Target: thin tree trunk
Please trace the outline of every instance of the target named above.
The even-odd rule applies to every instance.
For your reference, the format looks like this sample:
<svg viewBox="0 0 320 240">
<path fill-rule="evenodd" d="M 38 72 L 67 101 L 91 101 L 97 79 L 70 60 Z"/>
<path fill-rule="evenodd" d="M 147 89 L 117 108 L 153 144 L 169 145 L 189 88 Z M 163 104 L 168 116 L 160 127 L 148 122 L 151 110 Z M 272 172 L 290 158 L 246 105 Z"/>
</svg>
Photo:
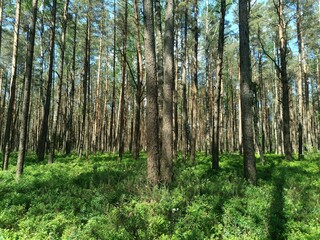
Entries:
<svg viewBox="0 0 320 240">
<path fill-rule="evenodd" d="M 242 132 L 244 160 L 244 175 L 247 180 L 256 185 L 256 161 L 255 157 L 253 135 L 252 114 L 252 91 L 251 87 L 252 83 L 251 66 L 250 59 L 249 36 L 249 25 L 248 21 L 249 17 L 248 8 L 248 0 L 239 0 L 239 25 L 240 47 L 240 72 L 241 78 L 240 85 L 242 121 Z"/>
<path fill-rule="evenodd" d="M 48 78 L 46 90 L 46 96 L 43 116 L 41 126 L 40 134 L 38 142 L 37 153 L 38 161 L 43 161 L 44 159 L 46 144 L 50 144 L 51 143 L 47 142 L 48 128 L 49 117 L 51 98 L 51 94 L 53 78 L 54 53 L 55 49 L 56 17 L 56 0 L 53 1 L 52 14 L 52 22 L 51 31 L 50 48 L 49 65 L 48 74 Z"/>
<path fill-rule="evenodd" d="M 116 91 L 116 50 L 117 40 L 116 33 L 117 35 L 116 18 L 116 1 L 114 0 L 114 13 L 113 11 L 114 16 L 114 20 L 113 39 L 113 79 L 112 94 L 111 113 L 110 123 L 109 138 L 109 151 L 113 151 L 114 137 L 114 130 L 113 132 L 114 124 L 115 109 L 116 99 L 116 95 L 115 97 Z"/>
<path fill-rule="evenodd" d="M 123 21 L 124 23 L 122 35 L 123 35 L 122 57 L 122 78 L 121 89 L 120 106 L 120 110 L 119 108 L 120 113 L 119 138 L 119 159 L 122 159 L 124 152 L 124 138 L 123 134 L 124 130 L 124 123 L 125 99 L 125 94 L 126 88 L 125 90 L 126 82 L 126 76 L 127 56 L 126 52 L 127 50 L 127 38 L 128 8 L 128 0 L 125 0 L 125 13 Z"/>
<path fill-rule="evenodd" d="M 187 89 L 187 44 L 188 24 L 188 12 L 186 8 L 184 18 L 184 27 L 183 48 L 183 53 L 182 68 L 183 66 L 182 73 L 182 113 L 183 117 L 182 132 L 183 139 L 182 140 L 182 153 L 183 151 L 182 157 L 182 161 L 185 162 L 187 158 L 189 151 L 188 152 L 189 134 L 188 113 Z"/>
<path fill-rule="evenodd" d="M 65 56 L 66 42 L 66 38 L 67 20 L 69 0 L 66 0 L 65 2 L 63 15 L 62 26 L 61 44 L 61 48 L 60 69 L 58 77 L 59 77 L 58 88 L 57 93 L 58 91 L 58 97 L 54 114 L 53 122 L 52 139 L 51 149 L 49 159 L 51 159 L 51 164 L 53 161 L 56 147 L 57 135 L 58 124 L 60 115 L 62 92 L 62 85 L 63 81 L 64 67 L 65 63 L 64 62 Z"/>
<path fill-rule="evenodd" d="M 144 32 L 145 44 L 145 52 L 146 74 L 146 88 L 147 106 L 146 119 L 147 117 L 146 125 L 146 129 L 148 134 L 146 136 L 148 157 L 147 162 L 147 178 L 150 185 L 153 186 L 158 184 L 160 175 L 159 173 L 160 169 L 159 156 L 159 135 L 158 102 L 158 88 L 157 84 L 156 63 L 155 46 L 154 29 L 153 6 L 153 1 L 149 0 L 144 0 L 143 8 L 144 12 L 144 22 L 145 28 Z"/>
<path fill-rule="evenodd" d="M 190 160 L 193 164 L 195 162 L 197 146 L 197 130 L 198 132 L 197 123 L 197 111 L 198 106 L 197 101 L 198 101 L 197 97 L 198 93 L 198 34 L 199 36 L 198 27 L 198 0 L 194 0 L 193 13 L 194 11 L 193 28 L 194 39 L 193 54 L 193 60 L 192 62 L 193 66 L 192 71 L 193 69 L 192 76 L 192 91 L 191 95 L 192 105 L 192 126 L 191 147 Z"/>
<path fill-rule="evenodd" d="M 32 78 L 33 62 L 34 50 L 35 36 L 36 28 L 37 14 L 37 10 L 38 0 L 32 0 L 32 16 L 30 24 L 29 36 L 28 41 L 28 48 L 26 64 L 26 80 L 24 85 L 23 102 L 22 111 L 20 115 L 21 129 L 20 127 L 19 149 L 18 158 L 17 162 L 16 177 L 19 178 L 23 172 L 26 151 L 26 147 L 28 132 L 29 115 L 30 107 L 31 88 Z"/>
<path fill-rule="evenodd" d="M 3 147 L 2 151 L 3 155 L 2 169 L 7 171 L 8 167 L 10 150 L 10 137 L 12 129 L 12 122 L 13 116 L 16 91 L 17 66 L 19 38 L 20 14 L 21 10 L 21 0 L 17 0 L 16 3 L 16 7 L 14 33 L 13 45 L 12 56 L 11 75 L 10 82 L 10 86 L 9 103 L 7 113 L 5 130 L 3 142 Z"/>
<path fill-rule="evenodd" d="M 219 120 L 220 116 L 221 85 L 223 74 L 223 64 L 224 42 L 225 37 L 224 33 L 226 6 L 226 0 L 221 0 L 220 15 L 219 32 L 218 47 L 218 51 L 216 63 L 216 83 L 215 90 L 216 88 L 214 103 L 214 127 L 212 139 L 212 169 L 219 170 L 219 142 L 220 124 Z"/>
<path fill-rule="evenodd" d="M 76 49 L 77 43 L 76 45 L 77 33 L 77 14 L 74 18 L 74 25 L 73 40 L 72 61 L 71 82 L 70 96 L 68 100 L 69 100 L 69 107 L 70 109 L 68 114 L 67 127 L 67 133 L 66 154 L 70 154 L 71 150 L 74 145 L 74 134 L 75 134 L 73 130 L 74 129 L 73 125 L 74 109 L 75 86 L 76 63 Z"/>
<path fill-rule="evenodd" d="M 138 0 L 134 0 L 135 21 L 137 38 L 136 46 L 137 48 L 137 80 L 135 100 L 135 119 L 134 134 L 133 149 L 133 153 L 134 159 L 138 159 L 139 158 L 140 146 L 140 120 L 141 112 L 142 90 L 143 73 L 142 58 L 141 42 L 140 37 L 140 28 L 139 17 Z"/>
<path fill-rule="evenodd" d="M 282 0 L 278 0 L 278 4 L 277 8 L 279 23 L 279 29 L 280 51 L 280 55 L 281 71 L 280 71 L 282 87 L 282 109 L 283 133 L 284 151 L 286 160 L 292 160 L 292 150 L 290 132 L 290 118 L 289 95 L 289 81 L 287 71 L 287 44 L 286 27 L 286 23 L 284 18 L 283 9 L 283 4 Z"/>
<path fill-rule="evenodd" d="M 303 106 L 303 68 L 302 47 L 302 39 L 301 26 L 301 22 L 300 5 L 299 0 L 297 0 L 296 5 L 297 29 L 298 49 L 299 53 L 298 58 L 299 64 L 298 83 L 298 144 L 299 142 L 298 149 L 298 153 L 299 159 L 303 159 L 303 115 L 304 111 Z"/>
<path fill-rule="evenodd" d="M 94 121 L 93 136 L 93 148 L 95 153 L 98 150 L 100 150 L 101 142 L 101 129 L 100 125 L 101 119 L 100 120 L 101 106 L 101 68 L 102 62 L 103 42 L 103 33 L 105 30 L 104 24 L 105 18 L 104 2 L 103 4 L 102 2 L 102 14 L 103 16 L 100 21 L 100 32 L 99 43 L 98 64 L 97 75 L 96 94 L 95 98 L 96 100 L 95 117 Z"/>
</svg>

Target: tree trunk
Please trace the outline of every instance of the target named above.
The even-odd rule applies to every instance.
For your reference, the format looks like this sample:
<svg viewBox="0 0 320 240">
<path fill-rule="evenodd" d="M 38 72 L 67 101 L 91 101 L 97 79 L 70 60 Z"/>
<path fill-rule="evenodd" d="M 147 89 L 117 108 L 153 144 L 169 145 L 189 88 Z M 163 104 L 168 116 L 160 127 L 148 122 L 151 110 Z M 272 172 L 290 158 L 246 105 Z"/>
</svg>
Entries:
<svg viewBox="0 0 320 240">
<path fill-rule="evenodd" d="M 31 18 L 28 42 L 28 48 L 26 64 L 26 78 L 24 85 L 23 102 L 22 111 L 20 115 L 21 129 L 20 127 L 19 150 L 17 163 L 16 176 L 19 178 L 23 172 L 24 160 L 25 162 L 26 147 L 28 132 L 29 115 L 30 107 L 31 88 L 32 78 L 33 62 L 34 50 L 35 36 L 36 28 L 37 14 L 37 10 L 38 0 L 33 0 L 32 3 L 32 18 Z"/>
<path fill-rule="evenodd" d="M 239 0 L 239 25 L 240 47 L 240 74 L 241 78 L 240 85 L 242 121 L 242 136 L 243 142 L 244 164 L 244 174 L 245 178 L 253 184 L 256 184 L 256 161 L 255 157 L 253 135 L 252 114 L 252 79 L 250 58 L 249 35 L 249 25 L 248 21 L 249 17 L 248 10 L 248 0 Z"/>
<path fill-rule="evenodd" d="M 113 132 L 114 126 L 115 106 L 116 102 L 116 95 L 115 97 L 116 91 L 116 52 L 117 38 L 116 33 L 117 35 L 116 20 L 117 22 L 116 13 L 116 0 L 114 0 L 114 13 L 113 11 L 114 19 L 113 39 L 113 79 L 112 94 L 111 113 L 110 121 L 109 138 L 109 151 L 113 151 L 114 139 L 114 130 Z"/>
<path fill-rule="evenodd" d="M 163 100 L 163 113 L 162 136 L 163 136 L 162 143 L 161 166 L 160 170 L 161 176 L 161 181 L 166 184 L 171 183 L 172 179 L 172 169 L 173 147 L 173 99 L 174 75 L 174 15 L 173 11 L 174 7 L 174 0 L 167 0 L 165 16 L 165 27 L 164 50 L 164 69 Z"/>
<path fill-rule="evenodd" d="M 220 116 L 220 107 L 221 85 L 223 74 L 223 64 L 224 42 L 225 37 L 224 34 L 225 19 L 226 7 L 226 0 L 221 0 L 220 13 L 219 33 L 218 46 L 218 51 L 216 63 L 216 83 L 215 90 L 216 88 L 214 103 L 214 127 L 212 139 L 212 169 L 219 170 L 219 142 L 220 124 L 219 120 Z"/>
<path fill-rule="evenodd" d="M 48 78 L 46 90 L 46 96 L 43 116 L 41 126 L 40 134 L 38 142 L 37 153 L 38 161 L 43 161 L 44 159 L 46 144 L 51 144 L 47 142 L 48 128 L 49 117 L 51 98 L 51 93 L 53 78 L 54 56 L 55 47 L 56 15 L 56 0 L 53 1 L 52 14 L 52 22 L 51 31 L 50 48 L 49 65 L 48 74 Z"/>
<path fill-rule="evenodd" d="M 21 0 L 17 0 L 16 3 L 15 24 L 14 29 L 14 37 L 13 42 L 12 59 L 11 72 L 10 83 L 10 87 L 9 102 L 6 119 L 5 134 L 4 132 L 3 146 L 2 150 L 3 156 L 2 169 L 7 171 L 8 167 L 10 150 L 10 137 L 12 129 L 12 121 L 13 117 L 14 105 L 16 93 L 16 89 L 17 67 L 18 50 L 19 40 L 19 32 L 20 20 L 21 4 Z"/>
<path fill-rule="evenodd" d="M 83 82 L 82 88 L 83 94 L 82 119 L 81 132 L 80 136 L 79 157 L 81 160 L 84 147 L 85 147 L 86 153 L 86 160 L 88 157 L 88 148 L 89 140 L 88 142 L 89 132 L 89 124 L 88 122 L 89 118 L 88 113 L 90 101 L 89 100 L 89 92 L 90 70 L 90 58 L 91 26 L 91 18 L 90 14 L 91 8 L 91 2 L 92 1 L 88 0 L 88 7 L 86 23 L 85 47 L 84 65 Z"/>
<path fill-rule="evenodd" d="M 145 28 L 144 32 L 145 44 L 145 53 L 146 75 L 146 88 L 147 106 L 146 119 L 147 117 L 146 126 L 147 134 L 146 138 L 147 144 L 147 152 L 148 156 L 147 163 L 147 175 L 148 181 L 151 186 L 157 185 L 159 181 L 160 174 L 159 173 L 160 168 L 159 159 L 159 137 L 158 100 L 158 88 L 157 84 L 156 63 L 155 46 L 154 29 L 153 6 L 153 1 L 149 0 L 144 0 L 143 8 L 144 12 L 144 24 Z"/>
<path fill-rule="evenodd" d="M 137 38 L 136 46 L 137 48 L 137 77 L 135 103 L 135 119 L 134 134 L 133 149 L 133 153 L 134 159 L 138 159 L 139 158 L 140 146 L 140 118 L 141 112 L 142 90 L 143 79 L 142 52 L 141 47 L 140 32 L 139 11 L 138 4 L 138 0 L 134 0 L 135 21 Z"/>
<path fill-rule="evenodd" d="M 303 106 L 303 76 L 304 76 L 303 72 L 303 68 L 302 47 L 302 39 L 301 26 L 301 22 L 300 5 L 299 0 L 297 0 L 296 5 L 297 29 L 298 49 L 299 54 L 298 57 L 299 64 L 298 81 L 297 86 L 298 84 L 298 144 L 299 142 L 298 149 L 298 153 L 299 159 L 303 159 L 303 115 L 304 111 Z"/>
<path fill-rule="evenodd" d="M 197 100 L 198 90 L 198 34 L 199 36 L 198 27 L 198 0 L 194 0 L 193 13 L 194 13 L 193 26 L 194 43 L 193 50 L 193 58 L 192 65 L 193 63 L 192 71 L 192 87 L 191 91 L 192 91 L 191 95 L 192 105 L 192 126 L 191 147 L 190 160 L 193 164 L 195 162 L 197 146 L 197 127 L 198 123 L 197 120 L 198 103 L 197 105 L 198 98 Z"/>
<path fill-rule="evenodd" d="M 72 64 L 71 81 L 71 85 L 69 101 L 69 107 L 70 109 L 68 114 L 67 127 L 66 154 L 70 154 L 71 150 L 74 145 L 74 133 L 73 129 L 74 129 L 73 125 L 74 107 L 75 86 L 76 65 L 76 49 L 77 43 L 76 45 L 77 33 L 77 16 L 75 16 L 74 21 L 73 43 L 72 58 Z"/>
<path fill-rule="evenodd" d="M 162 129 L 163 123 L 163 74 L 164 70 L 163 67 L 163 45 L 162 38 L 163 40 L 162 25 L 162 17 L 161 0 L 156 0 L 154 1 L 155 17 L 156 41 L 156 57 L 157 77 L 157 81 L 159 90 L 158 90 L 159 118 L 159 128 Z M 159 131 L 159 147 L 161 150 L 162 142 L 162 131 Z M 159 154 L 161 159 L 161 156 L 162 152 L 160 150 Z"/>
<path fill-rule="evenodd" d="M 65 64 L 64 62 L 65 56 L 66 42 L 66 38 L 67 20 L 69 0 L 66 0 L 65 2 L 63 15 L 62 26 L 61 44 L 61 48 L 60 69 L 58 77 L 59 77 L 58 87 L 57 94 L 58 92 L 58 97 L 54 114 L 53 123 L 52 137 L 52 141 L 50 155 L 49 159 L 53 159 L 54 157 L 57 139 L 57 132 L 60 114 L 62 93 L 62 88 L 64 69 Z"/>
<path fill-rule="evenodd" d="M 280 53 L 281 72 L 280 70 L 282 88 L 282 107 L 283 133 L 284 151 L 286 160 L 292 160 L 292 150 L 290 132 L 290 120 L 289 97 L 289 81 L 287 71 L 287 44 L 286 27 L 286 23 L 284 18 L 283 9 L 283 4 L 282 0 L 278 0 L 278 8 L 277 10 L 279 22 L 278 21 L 279 27 Z"/>
<path fill-rule="evenodd" d="M 188 148 L 189 138 L 189 132 L 188 115 L 188 111 L 187 90 L 187 46 L 188 24 L 188 12 L 186 8 L 184 16 L 184 29 L 183 44 L 182 70 L 182 113 L 183 117 L 182 132 L 182 161 L 185 162 L 187 158 L 189 152 Z"/>
<path fill-rule="evenodd" d="M 125 94 L 126 88 L 125 90 L 126 82 L 126 76 L 127 56 L 126 52 L 127 50 L 127 30 L 128 10 L 128 0 L 125 0 L 125 15 L 123 21 L 124 25 L 123 28 L 122 36 L 123 35 L 122 58 L 122 78 L 121 89 L 120 106 L 120 110 L 119 108 L 120 113 L 119 138 L 119 159 L 122 159 L 124 151 L 124 138 L 123 134 L 124 130 L 124 121 L 125 101 Z"/>
</svg>

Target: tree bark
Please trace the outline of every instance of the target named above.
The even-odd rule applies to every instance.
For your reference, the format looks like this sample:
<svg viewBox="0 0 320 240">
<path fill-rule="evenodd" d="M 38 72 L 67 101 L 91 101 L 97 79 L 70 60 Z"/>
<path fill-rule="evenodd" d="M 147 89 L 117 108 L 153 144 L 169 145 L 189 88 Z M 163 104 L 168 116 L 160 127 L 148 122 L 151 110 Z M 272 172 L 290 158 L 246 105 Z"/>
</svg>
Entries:
<svg viewBox="0 0 320 240">
<path fill-rule="evenodd" d="M 72 60 L 71 81 L 71 86 L 69 99 L 69 111 L 67 121 L 67 134 L 66 139 L 67 137 L 66 144 L 66 155 L 70 154 L 71 150 L 74 145 L 74 133 L 73 129 L 74 129 L 73 125 L 74 109 L 75 86 L 76 65 L 76 51 L 77 41 L 76 43 L 77 35 L 77 14 L 74 18 L 73 41 Z"/>
<path fill-rule="evenodd" d="M 182 117 L 183 121 L 182 128 L 182 161 L 185 162 L 189 154 L 189 147 L 188 149 L 189 141 L 189 132 L 188 115 L 188 111 L 187 90 L 187 48 L 188 26 L 188 11 L 186 8 L 184 16 L 184 29 L 183 44 L 182 70 Z"/>
<path fill-rule="evenodd" d="M 160 169 L 159 156 L 159 135 L 158 102 L 158 88 L 157 84 L 156 63 L 155 47 L 154 28 L 153 5 L 153 0 L 144 0 L 143 8 L 144 12 L 144 24 L 145 28 L 144 32 L 145 44 L 146 83 L 146 94 L 147 100 L 146 119 L 147 117 L 146 126 L 147 134 L 146 138 L 147 144 L 147 152 L 148 156 L 147 163 L 147 178 L 150 185 L 153 186 L 158 184 L 160 175 L 159 173 Z"/>
<path fill-rule="evenodd" d="M 218 50 L 216 64 L 216 83 L 215 90 L 216 88 L 214 103 L 214 128 L 212 138 L 212 169 L 217 170 L 219 169 L 219 145 L 220 141 L 219 139 L 220 129 L 220 120 L 219 122 L 220 114 L 220 108 L 221 84 L 223 76 L 223 64 L 224 42 L 225 37 L 224 33 L 226 6 L 226 0 L 221 0 L 220 4 L 220 16 L 219 29 L 218 46 Z"/>
<path fill-rule="evenodd" d="M 122 78 L 121 87 L 120 106 L 120 110 L 119 108 L 120 113 L 119 136 L 119 159 L 122 159 L 124 152 L 124 138 L 123 134 L 124 130 L 124 117 L 125 105 L 126 77 L 127 56 L 126 52 L 127 50 L 127 30 L 128 10 L 128 0 L 125 0 L 125 13 L 123 21 L 124 24 L 123 29 L 122 36 L 123 34 L 122 59 Z"/>
<path fill-rule="evenodd" d="M 20 115 L 21 129 L 20 127 L 19 149 L 18 158 L 17 162 L 16 177 L 19 178 L 23 172 L 26 151 L 26 147 L 28 132 L 29 115 L 30 107 L 31 88 L 32 80 L 33 61 L 36 26 L 37 16 L 37 10 L 38 0 L 32 0 L 32 16 L 30 24 L 29 36 L 28 41 L 28 47 L 26 65 L 26 78 L 24 85 L 23 102 L 22 111 Z"/>
<path fill-rule="evenodd" d="M 135 23 L 136 27 L 137 40 L 136 44 L 137 50 L 137 77 L 135 101 L 135 119 L 134 134 L 133 149 L 133 153 L 134 159 L 138 159 L 139 158 L 140 146 L 140 127 L 141 105 L 142 98 L 143 76 L 142 55 L 140 33 L 139 11 L 138 6 L 138 0 L 134 0 Z"/>
<path fill-rule="evenodd" d="M 117 21 L 116 14 L 117 14 L 116 9 L 116 0 L 114 0 L 114 12 L 113 10 L 114 20 L 113 39 L 113 77 L 112 94 L 111 113 L 110 121 L 109 138 L 109 151 L 113 151 L 114 139 L 114 130 L 113 132 L 114 124 L 115 109 L 116 99 L 116 95 L 115 97 L 116 91 L 116 50 L 117 38 L 116 33 L 117 35 L 116 19 Z"/>
<path fill-rule="evenodd" d="M 37 153 L 38 161 L 43 161 L 44 159 L 46 144 L 50 144 L 47 140 L 48 130 L 49 114 L 50 110 L 51 98 L 51 93 L 53 78 L 54 56 L 55 48 L 55 44 L 56 22 L 56 0 L 53 1 L 52 12 L 52 24 L 51 28 L 50 49 L 49 63 L 48 74 L 48 78 L 46 90 L 46 94 L 44 110 L 41 126 L 40 134 L 38 142 Z"/>
<path fill-rule="evenodd" d="M 12 129 L 12 124 L 14 107 L 16 92 L 17 65 L 18 52 L 19 38 L 20 16 L 21 10 L 21 0 L 17 0 L 16 3 L 15 24 L 14 29 L 13 50 L 12 51 L 12 61 L 11 70 L 10 85 L 9 102 L 6 119 L 5 134 L 4 132 L 3 146 L 2 150 L 3 156 L 2 168 L 3 170 L 7 170 L 8 169 L 9 157 L 11 149 L 10 148 L 10 137 Z"/>
<path fill-rule="evenodd" d="M 239 0 L 239 19 L 240 53 L 240 73 L 241 79 L 240 85 L 242 121 L 242 136 L 243 142 L 244 164 L 244 175 L 247 180 L 253 184 L 256 184 L 256 162 L 254 148 L 253 134 L 252 115 L 253 115 L 252 110 L 253 99 L 252 98 L 252 78 L 250 57 L 249 36 L 249 25 L 248 21 L 249 17 L 248 8 L 248 0 Z"/>
<path fill-rule="evenodd" d="M 197 101 L 198 101 L 197 97 L 198 93 L 198 34 L 199 36 L 198 27 L 198 0 L 194 0 L 193 12 L 194 16 L 193 23 L 193 35 L 194 39 L 193 54 L 193 58 L 192 65 L 193 63 L 192 72 L 192 87 L 191 91 L 192 109 L 192 126 L 191 147 L 190 160 L 193 164 L 195 162 L 197 146 L 197 129 L 198 121 L 197 117 L 198 105 Z"/>
<path fill-rule="evenodd" d="M 163 136 L 162 143 L 162 152 L 161 156 L 162 158 L 160 171 L 161 175 L 161 182 L 167 184 L 171 183 L 172 179 L 172 169 L 173 147 L 173 98 L 174 74 L 174 15 L 173 11 L 174 7 L 174 0 L 167 0 L 166 4 L 165 19 L 165 27 L 164 50 L 164 73 L 163 96 L 163 113 L 162 136 Z"/>
<path fill-rule="evenodd" d="M 53 160 L 55 152 L 57 139 L 58 124 L 60 116 L 61 103 L 62 93 L 62 88 L 64 69 L 65 64 L 64 62 L 65 58 L 66 40 L 67 20 L 68 10 L 69 0 L 66 0 L 65 2 L 63 14 L 62 27 L 61 44 L 61 48 L 60 69 L 58 77 L 59 78 L 58 87 L 57 94 L 58 92 L 58 97 L 54 114 L 53 122 L 52 139 L 51 149 L 49 158 Z"/>
<path fill-rule="evenodd" d="M 299 68 L 298 77 L 298 129 L 298 154 L 299 160 L 303 158 L 303 116 L 304 111 L 303 104 L 303 78 L 304 74 L 303 73 L 302 42 L 301 21 L 300 5 L 299 0 L 297 0 L 296 5 L 297 29 L 298 49 L 299 54 L 298 55 Z"/>
<path fill-rule="evenodd" d="M 286 160 L 292 160 L 292 149 L 290 133 L 290 119 L 289 96 L 289 81 L 287 71 L 287 43 L 286 28 L 286 24 L 283 12 L 283 4 L 282 0 L 278 0 L 277 12 L 278 14 L 278 20 L 280 47 L 280 61 L 281 67 L 280 71 L 282 88 L 282 117 L 283 123 L 282 125 L 283 129 L 283 133 L 284 151 Z"/>
</svg>

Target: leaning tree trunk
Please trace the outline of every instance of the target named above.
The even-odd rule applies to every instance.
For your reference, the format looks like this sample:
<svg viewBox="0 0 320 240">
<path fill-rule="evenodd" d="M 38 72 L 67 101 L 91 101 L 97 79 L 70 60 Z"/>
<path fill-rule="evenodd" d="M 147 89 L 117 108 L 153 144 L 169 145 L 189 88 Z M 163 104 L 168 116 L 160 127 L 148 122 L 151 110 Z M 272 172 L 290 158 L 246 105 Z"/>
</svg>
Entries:
<svg viewBox="0 0 320 240">
<path fill-rule="evenodd" d="M 158 89 L 157 84 L 156 61 L 155 48 L 154 27 L 153 4 L 153 0 L 144 0 L 143 4 L 144 14 L 144 27 L 145 25 L 144 33 L 145 43 L 146 83 L 146 95 L 147 99 L 146 120 L 146 129 L 148 134 L 146 135 L 148 160 L 147 161 L 147 177 L 149 184 L 153 186 L 158 184 L 160 175 L 159 174 L 160 167 L 159 160 L 159 141 L 158 134 L 159 136 L 158 102 Z"/>
<path fill-rule="evenodd" d="M 20 115 L 21 128 L 20 132 L 19 145 L 19 150 L 17 163 L 16 176 L 20 177 L 23 172 L 23 168 L 25 159 L 28 130 L 29 116 L 30 100 L 31 90 L 32 76 L 33 62 L 34 50 L 35 36 L 36 28 L 37 14 L 37 10 L 38 0 L 32 0 L 32 16 L 30 26 L 28 43 L 28 47 L 26 65 L 26 80 L 24 84 L 23 102 L 22 111 Z"/>
<path fill-rule="evenodd" d="M 252 78 L 250 58 L 249 36 L 248 9 L 248 0 L 239 0 L 239 26 L 240 48 L 240 83 L 241 105 L 242 136 L 243 142 L 244 164 L 244 175 L 247 180 L 256 185 L 256 163 L 254 147 L 253 133 L 252 116 L 253 118 L 252 107 L 253 102 L 252 99 L 252 91 L 251 87 L 252 83 Z"/>
<path fill-rule="evenodd" d="M 2 169 L 7 171 L 8 167 L 9 158 L 10 150 L 10 137 L 12 129 L 12 125 L 14 106 L 16 91 L 17 66 L 18 51 L 19 37 L 20 15 L 21 9 L 21 0 L 17 0 L 16 5 L 16 13 L 15 17 L 14 36 L 13 42 L 12 59 L 11 74 L 10 83 L 10 88 L 9 103 L 7 113 L 5 130 L 3 142 L 3 147 L 2 151 L 3 155 Z"/>
</svg>

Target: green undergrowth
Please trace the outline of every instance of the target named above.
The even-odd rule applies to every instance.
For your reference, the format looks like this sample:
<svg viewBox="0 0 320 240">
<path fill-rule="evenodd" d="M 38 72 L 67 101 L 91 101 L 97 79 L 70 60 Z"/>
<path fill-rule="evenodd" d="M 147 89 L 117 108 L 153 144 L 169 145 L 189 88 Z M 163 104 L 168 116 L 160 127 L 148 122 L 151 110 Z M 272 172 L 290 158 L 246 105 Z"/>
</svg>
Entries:
<svg viewBox="0 0 320 240">
<path fill-rule="evenodd" d="M 99 154 L 90 156 L 89 160 L 80 160 L 75 156 L 57 156 L 53 165 L 37 163 L 34 154 L 28 154 L 23 177 L 17 182 L 15 178 L 15 154 L 12 154 L 9 171 L 0 173 L 0 239 L 122 239 L 272 239 L 320 239 L 320 154 L 307 154 L 303 161 L 285 161 L 283 157 L 275 155 L 266 155 L 264 165 L 258 162 L 258 186 L 252 186 L 243 180 L 243 169 L 241 156 L 234 154 L 225 154 L 221 156 L 221 169 L 217 172 L 211 172 L 211 159 L 199 153 L 195 164 L 184 163 L 178 158 L 174 165 L 174 181 L 169 188 L 161 187 L 150 189 L 146 181 L 146 157 L 143 153 L 139 160 L 134 160 L 128 153 L 120 162 L 115 156 L 108 154 Z"/>
</svg>

